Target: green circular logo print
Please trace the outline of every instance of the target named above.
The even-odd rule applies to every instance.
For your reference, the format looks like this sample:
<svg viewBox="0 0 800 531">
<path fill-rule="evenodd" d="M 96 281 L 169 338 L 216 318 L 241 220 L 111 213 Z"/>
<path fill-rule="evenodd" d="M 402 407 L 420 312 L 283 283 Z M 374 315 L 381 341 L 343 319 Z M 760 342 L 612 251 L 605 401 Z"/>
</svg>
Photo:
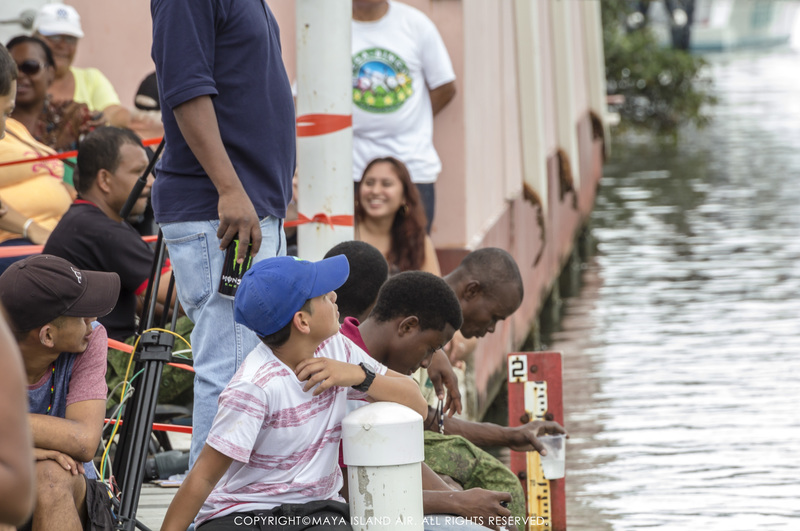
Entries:
<svg viewBox="0 0 800 531">
<path fill-rule="evenodd" d="M 379 48 L 372 48 L 359 52 L 353 56 L 353 101 L 355 105 L 366 111 L 376 113 L 390 113 L 400 108 L 409 98 L 413 93 L 412 82 L 407 65 L 402 59 L 392 52 Z"/>
</svg>

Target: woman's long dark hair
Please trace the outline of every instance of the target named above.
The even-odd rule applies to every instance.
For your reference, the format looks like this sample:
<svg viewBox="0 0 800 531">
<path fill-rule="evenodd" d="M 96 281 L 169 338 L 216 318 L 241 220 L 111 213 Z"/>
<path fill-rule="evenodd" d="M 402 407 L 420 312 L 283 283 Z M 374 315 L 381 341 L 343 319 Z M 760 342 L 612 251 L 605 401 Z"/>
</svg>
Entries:
<svg viewBox="0 0 800 531">
<path fill-rule="evenodd" d="M 425 262 L 425 242 L 427 221 L 424 209 L 421 205 L 419 193 L 412 181 L 408 170 L 404 163 L 393 157 L 385 157 L 371 160 L 362 174 L 362 180 L 373 165 L 384 162 L 391 165 L 403 185 L 405 203 L 408 209 L 402 208 L 398 209 L 391 227 L 391 244 L 387 261 L 400 271 L 419 270 Z M 366 211 L 359 201 L 361 181 L 356 186 L 355 216 L 357 221 L 363 221 L 367 216 Z"/>
</svg>

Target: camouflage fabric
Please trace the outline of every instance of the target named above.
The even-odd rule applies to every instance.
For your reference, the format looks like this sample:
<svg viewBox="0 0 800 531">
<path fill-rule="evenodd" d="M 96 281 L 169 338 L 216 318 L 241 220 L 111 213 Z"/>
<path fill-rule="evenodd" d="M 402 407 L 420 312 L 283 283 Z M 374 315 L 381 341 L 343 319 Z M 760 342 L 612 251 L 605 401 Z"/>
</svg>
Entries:
<svg viewBox="0 0 800 531">
<path fill-rule="evenodd" d="M 158 401 L 161 404 L 171 404 L 191 407 L 193 396 L 193 385 L 194 373 L 189 371 L 166 365 L 163 369 Z M 106 378 L 109 390 L 114 390 L 106 406 L 111 407 L 119 402 L 122 386 L 115 388 L 122 380 L 125 374 L 130 354 L 116 349 L 109 349 L 108 356 L 108 368 Z M 185 316 L 178 319 L 175 332 L 191 343 L 190 335 L 195 325 Z M 181 340 L 175 337 L 174 350 L 184 350 L 188 348 Z M 124 342 L 132 346 L 135 341 L 135 337 L 130 337 Z M 191 353 L 186 353 L 186 357 L 191 358 Z M 136 387 L 136 380 L 132 384 Z"/>
<path fill-rule="evenodd" d="M 500 492 L 510 492 L 512 499 L 509 509 L 514 517 L 525 518 L 525 502 L 523 489 L 517 477 L 500 461 L 461 436 L 446 435 L 424 430 L 425 463 L 433 470 L 439 474 L 450 476 L 466 490 L 477 487 Z"/>
</svg>

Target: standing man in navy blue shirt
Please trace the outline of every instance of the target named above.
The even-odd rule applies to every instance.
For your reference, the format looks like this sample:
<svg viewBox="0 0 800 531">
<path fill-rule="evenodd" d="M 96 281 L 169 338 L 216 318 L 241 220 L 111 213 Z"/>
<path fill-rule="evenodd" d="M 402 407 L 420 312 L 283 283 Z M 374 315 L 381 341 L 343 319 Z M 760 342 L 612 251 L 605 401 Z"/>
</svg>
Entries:
<svg viewBox="0 0 800 531">
<path fill-rule="evenodd" d="M 240 240 L 238 260 L 242 261 L 249 242 L 256 260 L 286 254 L 282 223 L 291 195 L 291 182 L 295 161 L 295 114 L 290 85 L 282 60 L 278 24 L 264 0 L 150 0 L 153 25 L 153 56 L 156 66 L 166 143 L 163 157 L 157 166 L 152 198 L 157 223 L 161 225 L 176 277 L 178 296 L 187 315 L 196 323 L 192 336 L 195 376 L 191 464 L 202 448 L 216 412 L 218 396 L 258 340 L 254 333 L 233 321 L 233 301 L 217 293 L 226 248 L 235 239 Z"/>
</svg>

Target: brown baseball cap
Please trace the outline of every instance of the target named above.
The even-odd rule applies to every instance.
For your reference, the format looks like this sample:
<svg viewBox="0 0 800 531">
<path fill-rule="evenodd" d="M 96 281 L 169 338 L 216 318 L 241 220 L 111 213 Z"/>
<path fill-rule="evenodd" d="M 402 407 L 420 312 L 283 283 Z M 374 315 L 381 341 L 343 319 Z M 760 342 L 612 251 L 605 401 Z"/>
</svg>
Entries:
<svg viewBox="0 0 800 531">
<path fill-rule="evenodd" d="M 32 330 L 48 323 L 61 316 L 80 317 L 101 317 L 108 314 L 116 305 L 120 288 L 120 279 L 116 273 L 80 270 L 64 259 L 50 255 L 36 255 L 14 263 L 0 276 L 0 300 L 5 307 L 15 329 L 19 331 Z"/>
</svg>

